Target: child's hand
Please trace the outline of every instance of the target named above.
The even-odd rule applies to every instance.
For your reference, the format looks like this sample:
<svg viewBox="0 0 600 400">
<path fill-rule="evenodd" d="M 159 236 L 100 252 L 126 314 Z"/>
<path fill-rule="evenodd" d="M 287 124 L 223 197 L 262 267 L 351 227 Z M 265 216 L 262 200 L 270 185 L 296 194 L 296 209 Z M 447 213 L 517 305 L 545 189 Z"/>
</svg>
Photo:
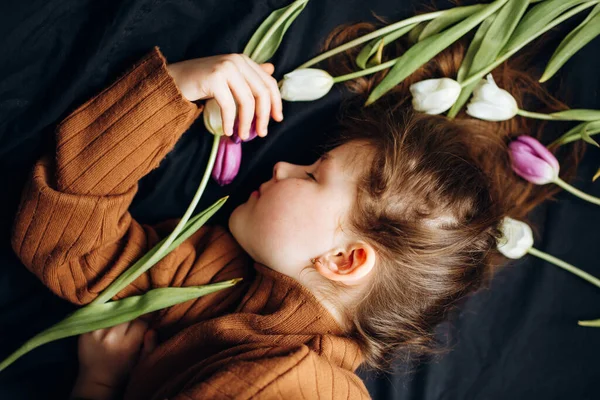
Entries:
<svg viewBox="0 0 600 400">
<path fill-rule="evenodd" d="M 252 121 L 256 114 L 256 128 L 258 135 L 262 137 L 266 136 L 270 114 L 277 122 L 283 119 L 281 97 L 276 80 L 271 76 L 274 71 L 274 66 L 268 63 L 259 65 L 247 56 L 239 54 L 230 54 L 189 60 L 168 65 L 169 72 L 182 93 L 188 100 L 193 101 L 202 99 L 215 98 L 221 109 L 223 128 L 226 135 L 230 136 L 233 132 L 233 128 L 236 117 L 236 111 L 238 107 L 239 128 L 238 135 L 244 139 L 248 137 Z"/>
<path fill-rule="evenodd" d="M 94 331 L 80 336 L 79 343 L 79 374 L 71 397 L 81 397 L 97 399 L 104 398 L 112 398 L 120 389 L 130 371 L 141 356 L 143 357 L 154 349 L 156 340 L 154 332 L 148 329 L 146 324 L 138 319 L 128 323 L 124 323 L 113 327 Z"/>
</svg>

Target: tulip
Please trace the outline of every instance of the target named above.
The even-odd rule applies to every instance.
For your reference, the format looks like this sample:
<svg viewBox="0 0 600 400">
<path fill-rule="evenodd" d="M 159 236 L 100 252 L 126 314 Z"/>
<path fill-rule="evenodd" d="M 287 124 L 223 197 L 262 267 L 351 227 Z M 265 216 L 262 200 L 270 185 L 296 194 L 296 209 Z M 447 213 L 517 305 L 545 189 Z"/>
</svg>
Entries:
<svg viewBox="0 0 600 400">
<path fill-rule="evenodd" d="M 223 136 L 224 132 L 222 126 L 222 120 L 220 107 L 214 99 L 206 102 L 203 114 L 205 127 L 206 127 L 208 131 L 214 135 Z M 252 140 L 257 137 L 256 124 L 255 118 L 253 120 L 250 129 L 248 138 L 243 140 L 238 137 L 238 120 L 235 121 L 233 129 L 234 134 L 231 137 L 234 142 L 238 143 L 242 141 L 245 142 Z"/>
<path fill-rule="evenodd" d="M 502 230 L 503 236 L 500 240 L 497 247 L 500 252 L 505 256 L 512 259 L 518 259 L 524 256 L 533 246 L 533 236 L 531 228 L 524 222 L 513 219 L 506 216 L 502 222 Z"/>
<path fill-rule="evenodd" d="M 467 114 L 479 119 L 491 121 L 501 121 L 513 118 L 519 111 L 516 101 L 512 95 L 505 90 L 498 87 L 495 82 L 491 74 L 488 74 L 485 80 L 481 80 L 473 92 L 473 97 L 467 107 Z"/>
<path fill-rule="evenodd" d="M 558 178 L 560 166 L 556 158 L 547 148 L 534 138 L 527 136 L 519 136 L 516 140 L 510 143 L 509 148 L 512 161 L 512 169 L 520 176 L 530 182 L 536 184 L 547 184 L 553 182 Z"/>
<path fill-rule="evenodd" d="M 237 143 L 230 138 L 222 135 L 220 141 L 215 163 L 212 173 L 212 177 L 218 184 L 222 186 L 230 184 L 236 176 L 239 171 L 242 153 L 241 148 L 241 142 L 237 142 Z"/>
<path fill-rule="evenodd" d="M 415 110 L 420 112 L 424 112 L 428 114 L 439 114 L 444 112 L 450 108 L 455 103 L 459 96 L 461 91 L 461 87 L 459 83 L 452 79 L 448 78 L 441 78 L 439 79 L 428 79 L 415 83 L 410 86 L 410 91 L 413 97 L 412 103 Z"/>
<path fill-rule="evenodd" d="M 232 139 L 235 143 L 246 142 L 250 141 L 257 137 L 256 124 L 256 122 L 254 118 L 253 120 L 250 129 L 248 138 L 243 140 L 239 137 L 238 133 L 238 129 L 239 125 L 237 120 L 235 121 L 233 129 L 234 134 L 231 137 L 231 141 Z"/>
<path fill-rule="evenodd" d="M 318 99 L 326 95 L 330 90 L 334 83 L 333 77 L 325 71 L 320 69 L 307 68 L 295 70 L 285 75 L 280 87 L 281 96 L 284 100 L 291 101 L 310 101 Z"/>
<path fill-rule="evenodd" d="M 592 275 L 560 259 L 533 247 L 533 236 L 531 228 L 524 222 L 513 219 L 509 217 L 505 217 L 502 222 L 502 237 L 497 244 L 497 248 L 505 257 L 513 259 L 519 259 L 528 253 L 567 271 L 581 278 L 600 288 L 600 280 Z"/>
<path fill-rule="evenodd" d="M 251 126 L 248 138 L 243 140 L 238 136 L 238 121 L 236 120 L 233 128 L 234 134 L 230 137 L 225 137 L 223 131 L 220 107 L 214 99 L 206 102 L 204 110 L 204 122 L 205 126 L 213 135 L 222 136 L 220 140 L 214 168 L 212 171 L 212 177 L 219 185 L 224 186 L 230 184 L 236 176 L 239 171 L 241 160 L 241 143 L 249 141 L 257 137 L 256 126 L 255 120 L 253 120 Z"/>
<path fill-rule="evenodd" d="M 600 198 L 589 195 L 576 188 L 559 178 L 559 164 L 557 160 L 551 152 L 537 140 L 528 136 L 520 136 L 514 141 L 510 143 L 509 148 L 512 164 L 512 169 L 520 176 L 531 183 L 543 185 L 544 184 L 553 183 L 574 195 L 593 204 L 600 205 Z"/>
<path fill-rule="evenodd" d="M 224 134 L 222 123 L 222 119 L 220 107 L 217 102 L 213 99 L 206 101 L 203 112 L 203 116 L 204 124 L 207 130 L 212 134 L 218 136 L 223 136 Z"/>
</svg>

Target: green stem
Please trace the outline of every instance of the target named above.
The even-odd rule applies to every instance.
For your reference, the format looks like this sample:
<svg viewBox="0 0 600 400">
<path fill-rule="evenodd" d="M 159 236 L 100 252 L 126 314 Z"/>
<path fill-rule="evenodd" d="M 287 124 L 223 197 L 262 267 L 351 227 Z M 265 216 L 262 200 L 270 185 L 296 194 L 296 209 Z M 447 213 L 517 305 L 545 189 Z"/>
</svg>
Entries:
<svg viewBox="0 0 600 400">
<path fill-rule="evenodd" d="M 220 140 L 220 136 L 214 134 L 213 142 L 206 169 L 198 188 L 191 202 L 183 216 L 174 229 L 154 255 L 133 275 L 122 274 L 94 300 L 91 304 L 99 304 L 107 302 L 124 288 L 135 280 L 139 276 L 146 271 L 158 261 L 163 256 L 163 252 L 170 246 L 177 237 L 190 218 L 198 203 L 207 185 L 214 166 Z"/>
<path fill-rule="evenodd" d="M 409 18 L 384 27 L 368 34 L 360 37 L 344 44 L 319 55 L 301 65 L 295 69 L 307 68 L 318 63 L 319 62 L 353 47 L 379 37 L 411 24 L 431 20 L 443 15 L 447 10 L 443 10 L 424 14 Z"/>
<path fill-rule="evenodd" d="M 588 327 L 600 327 L 600 319 L 595 320 L 579 321 L 578 320 L 578 325 Z"/>
<path fill-rule="evenodd" d="M 592 196 L 576 188 L 557 177 L 553 182 L 565 190 L 578 197 L 596 205 L 600 205 L 600 198 Z"/>
<path fill-rule="evenodd" d="M 541 30 L 514 48 L 509 50 L 494 61 L 494 62 L 478 72 L 477 72 L 461 83 L 461 87 L 464 88 L 481 79 L 488 73 L 497 67 L 525 46 L 543 34 L 571 17 L 588 8 L 591 7 L 600 2 L 600 1 L 590 1 L 579 6 L 564 14 L 557 18 L 547 25 Z"/>
<path fill-rule="evenodd" d="M 309 0 L 305 0 L 303 1 L 297 1 L 293 6 L 288 9 L 277 19 L 277 23 L 273 24 L 261 39 L 257 45 L 252 53 L 249 57 L 254 60 L 255 59 L 274 33 L 278 30 L 281 25 L 282 21 L 286 21 L 289 16 L 296 11 L 299 6 Z"/>
<path fill-rule="evenodd" d="M 518 115 L 529 118 L 544 120 L 560 120 L 560 118 L 555 118 L 548 114 L 533 112 L 519 109 L 517 113 Z"/>
<path fill-rule="evenodd" d="M 562 137 L 556 140 L 547 147 L 550 147 L 560 143 L 562 145 L 576 141 L 582 139 L 582 135 L 580 133 L 576 133 L 574 134 L 566 137 Z M 590 136 L 600 133 L 600 128 L 586 132 Z"/>
<path fill-rule="evenodd" d="M 561 268 L 572 273 L 594 285 L 600 288 L 600 280 L 592 275 L 558 258 L 532 247 L 528 251 L 528 253 L 539 258 L 544 260 Z"/>
<path fill-rule="evenodd" d="M 338 83 L 353 79 L 380 71 L 393 66 L 397 62 L 398 58 L 396 58 L 386 62 L 382 64 L 352 73 L 335 77 L 333 79 L 333 83 Z"/>
</svg>

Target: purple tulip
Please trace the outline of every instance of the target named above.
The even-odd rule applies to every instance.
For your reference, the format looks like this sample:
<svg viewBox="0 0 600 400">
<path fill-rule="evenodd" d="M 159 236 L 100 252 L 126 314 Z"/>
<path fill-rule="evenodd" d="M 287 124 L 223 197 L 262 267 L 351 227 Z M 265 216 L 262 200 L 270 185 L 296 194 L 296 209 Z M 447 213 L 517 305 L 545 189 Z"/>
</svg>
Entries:
<svg viewBox="0 0 600 400">
<path fill-rule="evenodd" d="M 235 143 L 246 142 L 250 141 L 257 137 L 256 125 L 256 121 L 257 120 L 253 119 L 250 129 L 249 133 L 249 137 L 247 139 L 243 140 L 238 136 L 238 128 L 239 130 L 238 120 L 235 121 L 233 129 L 234 134 L 233 134 L 231 138 Z"/>
<path fill-rule="evenodd" d="M 230 184 L 236 176 L 240 167 L 242 154 L 241 145 L 241 141 L 236 143 L 230 138 L 222 135 L 219 145 L 215 163 L 212 173 L 213 179 L 221 186 Z"/>
<path fill-rule="evenodd" d="M 237 133 L 238 131 L 238 122 L 236 121 L 234 125 L 234 134 L 230 137 L 222 136 L 220 140 L 219 146 L 215 163 L 212 173 L 212 177 L 221 187 L 230 184 L 237 175 L 241 164 L 242 152 L 241 148 L 242 142 L 247 142 L 257 137 L 257 133 L 255 127 L 255 121 L 253 120 L 250 130 L 248 139 L 244 140 L 240 139 Z"/>
<path fill-rule="evenodd" d="M 513 171 L 526 180 L 532 183 L 540 185 L 555 182 L 558 178 L 560 165 L 554 155 L 543 145 L 535 139 L 529 136 L 519 136 L 516 140 L 510 143 L 509 150 L 511 157 Z"/>
</svg>

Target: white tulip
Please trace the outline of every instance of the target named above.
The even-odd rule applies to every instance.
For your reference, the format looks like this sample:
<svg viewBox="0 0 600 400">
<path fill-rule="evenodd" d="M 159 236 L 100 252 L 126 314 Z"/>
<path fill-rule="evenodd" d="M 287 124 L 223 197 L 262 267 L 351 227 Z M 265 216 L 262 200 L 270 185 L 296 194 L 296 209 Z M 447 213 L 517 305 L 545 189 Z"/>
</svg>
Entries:
<svg viewBox="0 0 600 400">
<path fill-rule="evenodd" d="M 281 95 L 284 100 L 291 101 L 311 101 L 321 98 L 329 92 L 334 83 L 333 77 L 325 71 L 320 69 L 304 68 L 306 69 L 298 69 L 284 75 L 284 79 L 280 88 Z"/>
<path fill-rule="evenodd" d="M 220 136 L 224 135 L 222 123 L 221 109 L 216 100 L 213 99 L 206 101 L 203 112 L 203 116 L 204 124 L 208 131 L 214 135 Z"/>
<path fill-rule="evenodd" d="M 513 118 L 519 110 L 517 103 L 513 96 L 505 90 L 498 87 L 495 82 L 491 74 L 488 74 L 485 80 L 481 80 L 474 90 L 472 99 L 467 107 L 467 114 L 479 119 L 491 121 L 501 121 Z"/>
<path fill-rule="evenodd" d="M 524 256 L 533 245 L 534 240 L 531 228 L 524 222 L 513 219 L 509 217 L 505 217 L 502 224 L 502 229 L 503 237 L 499 240 L 497 248 L 504 256 L 513 259 L 518 259 Z"/>
<path fill-rule="evenodd" d="M 415 83 L 410 86 L 410 91 L 413 97 L 412 103 L 415 110 L 429 114 L 440 114 L 448 110 L 455 103 L 459 96 L 461 91 L 461 87 L 459 83 L 452 79 L 448 78 L 440 78 L 438 79 L 431 79 L 425 80 Z"/>
</svg>

